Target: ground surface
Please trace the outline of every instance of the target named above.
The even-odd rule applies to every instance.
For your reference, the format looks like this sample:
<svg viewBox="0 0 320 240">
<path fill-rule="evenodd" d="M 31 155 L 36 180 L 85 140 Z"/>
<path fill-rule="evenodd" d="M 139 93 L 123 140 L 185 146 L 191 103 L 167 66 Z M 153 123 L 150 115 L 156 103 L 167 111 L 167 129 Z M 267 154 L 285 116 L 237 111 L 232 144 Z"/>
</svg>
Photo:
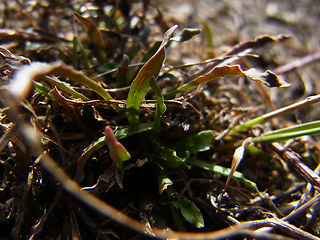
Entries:
<svg viewBox="0 0 320 240">
<path fill-rule="evenodd" d="M 164 229 L 185 232 L 211 232 L 239 225 L 239 234 L 220 231 L 222 239 L 232 235 L 235 239 L 269 237 L 268 232 L 284 237 L 303 239 L 318 239 L 320 232 L 318 194 L 309 183 L 318 184 L 319 144 L 317 136 L 279 142 L 282 145 L 256 144 L 257 153 L 253 149 L 246 153 L 237 171 L 244 175 L 232 180 L 226 190 L 225 185 L 227 178 L 223 171 L 209 170 L 210 166 L 231 167 L 234 152 L 247 137 L 255 137 L 264 132 L 319 119 L 319 105 L 313 105 L 245 130 L 228 138 L 224 135 L 235 125 L 257 116 L 299 101 L 320 92 L 319 75 L 320 4 L 313 0 L 297 1 L 216 1 L 212 0 L 168 1 L 17 1 L 0 2 L 1 103 L 0 176 L 0 239 L 146 239 L 143 231 L 164 238 L 166 233 L 154 229 Z M 161 41 L 166 30 L 177 24 L 176 34 L 186 27 L 202 29 L 202 33 L 183 43 L 171 43 L 167 48 L 166 59 L 156 81 L 164 94 L 174 87 L 193 79 L 195 74 L 208 66 L 203 61 L 221 57 L 236 45 L 265 36 L 288 35 L 289 39 L 271 42 L 252 51 L 259 57 L 246 56 L 232 62 L 248 69 L 253 67 L 261 71 L 270 70 L 278 74 L 280 78 L 290 84 L 290 88 L 268 88 L 243 76 L 223 77 L 178 94 L 164 101 L 167 109 L 160 119 L 160 131 L 151 131 L 149 125 L 141 125 L 142 131 L 130 130 L 133 134 L 120 140 L 132 157 L 121 165 L 111 153 L 117 147 L 96 141 L 104 135 L 104 129 L 107 125 L 121 137 L 121 130 L 130 126 L 125 108 L 130 84 L 147 58 L 147 53 L 156 41 Z M 10 83 L 17 80 L 15 74 L 34 62 L 51 63 L 59 60 L 66 64 L 53 70 L 44 70 L 44 65 L 33 69 L 32 80 L 40 85 L 27 85 L 17 98 L 10 98 Z M 140 123 L 151 123 L 156 119 L 155 98 L 159 104 L 159 96 L 149 89 L 140 112 Z M 116 223 L 118 213 L 106 213 L 103 203 L 107 203 L 138 222 Z M 288 160 L 299 159 L 316 172 L 301 176 L 296 166 L 288 165 Z M 84 84 L 85 75 L 109 91 L 112 99 L 106 99 L 90 85 Z M 104 202 L 90 203 L 81 194 L 76 197 L 78 186 L 71 183 L 77 183 L 81 187 Z M 60 167 L 44 164 L 47 155 Z M 204 131 L 212 137 L 191 138 Z M 73 88 L 79 95 L 69 91 L 58 80 Z M 270 227 L 258 234 L 251 229 Z M 246 222 L 248 231 L 242 230 L 240 222 Z M 35 136 L 41 135 L 41 144 L 37 145 Z M 67 175 L 62 179 L 55 169 Z M 218 239 L 213 232 L 210 239 Z M 253 188 L 255 183 L 261 195 Z M 25 130 L 31 126 L 34 132 Z M 305 203 L 306 209 L 298 208 Z M 19 82 L 15 89 L 22 88 Z M 288 147 L 283 152 L 281 146 Z"/>
</svg>

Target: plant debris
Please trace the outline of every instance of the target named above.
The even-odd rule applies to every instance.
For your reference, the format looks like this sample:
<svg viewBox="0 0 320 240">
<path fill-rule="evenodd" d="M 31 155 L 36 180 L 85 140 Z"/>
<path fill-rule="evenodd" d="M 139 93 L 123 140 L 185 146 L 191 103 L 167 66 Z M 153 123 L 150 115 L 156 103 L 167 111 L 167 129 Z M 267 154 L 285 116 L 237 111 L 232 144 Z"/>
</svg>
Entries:
<svg viewBox="0 0 320 240">
<path fill-rule="evenodd" d="M 317 104 L 319 100 L 319 54 L 316 7 L 312 1 L 295 2 L 251 1 L 136 1 L 9 1 L 0 4 L 0 67 L 1 71 L 0 110 L 0 174 L 0 239 L 269 239 L 320 239 L 319 204 L 320 173 L 318 137 L 320 126 Z"/>
</svg>

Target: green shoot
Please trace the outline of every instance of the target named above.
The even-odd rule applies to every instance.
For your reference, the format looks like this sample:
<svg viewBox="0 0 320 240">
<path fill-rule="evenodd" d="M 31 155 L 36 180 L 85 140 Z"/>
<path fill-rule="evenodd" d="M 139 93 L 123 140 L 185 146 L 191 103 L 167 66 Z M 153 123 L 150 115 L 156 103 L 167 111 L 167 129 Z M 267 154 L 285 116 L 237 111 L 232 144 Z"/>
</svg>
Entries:
<svg viewBox="0 0 320 240">
<path fill-rule="evenodd" d="M 282 108 L 274 111 L 255 118 L 248 121 L 240 125 L 235 126 L 233 129 L 232 128 L 228 134 L 228 135 L 232 135 L 243 130 L 251 127 L 257 124 L 261 124 L 271 120 L 272 119 L 294 111 L 314 104 L 320 102 L 320 94 L 318 95 L 312 96 L 305 99 L 301 101 Z"/>
<path fill-rule="evenodd" d="M 261 136 L 253 138 L 252 141 L 256 143 L 265 142 L 277 142 L 284 141 L 289 139 L 296 138 L 308 135 L 312 135 L 319 134 L 320 132 L 320 120 L 317 121 L 300 124 L 292 127 L 280 129 L 263 134 Z"/>
<path fill-rule="evenodd" d="M 164 39 L 162 43 L 157 51 L 146 63 L 140 70 L 131 85 L 127 100 L 127 115 L 130 125 L 139 125 L 139 109 L 142 101 L 146 93 L 150 86 L 150 82 L 151 78 L 157 78 L 160 72 L 160 70 L 165 59 L 165 47 L 168 43 L 170 38 L 177 26 L 174 26 L 168 30 L 165 34 Z"/>
<path fill-rule="evenodd" d="M 121 168 L 124 161 L 128 161 L 131 157 L 129 153 L 126 149 L 116 138 L 111 128 L 110 127 L 106 127 L 105 130 L 105 139 L 109 149 L 109 154 L 112 160 Z"/>
<path fill-rule="evenodd" d="M 160 118 L 162 114 L 166 111 L 166 106 L 164 103 L 164 99 L 162 95 L 161 90 L 157 84 L 154 77 L 152 77 L 150 83 L 151 86 L 155 93 L 157 102 L 156 106 L 156 110 L 154 119 L 153 124 L 153 132 L 155 133 L 159 133 L 160 129 Z"/>
</svg>

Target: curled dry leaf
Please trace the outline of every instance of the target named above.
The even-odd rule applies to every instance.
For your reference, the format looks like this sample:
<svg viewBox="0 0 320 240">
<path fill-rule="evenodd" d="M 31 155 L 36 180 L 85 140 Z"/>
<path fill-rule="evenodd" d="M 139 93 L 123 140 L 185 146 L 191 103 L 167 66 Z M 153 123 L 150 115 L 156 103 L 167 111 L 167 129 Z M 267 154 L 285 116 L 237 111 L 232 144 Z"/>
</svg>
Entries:
<svg viewBox="0 0 320 240">
<path fill-rule="evenodd" d="M 33 62 L 32 64 L 24 66 L 18 71 L 14 73 L 13 81 L 9 84 L 8 88 L 9 92 L 15 99 L 20 100 L 21 100 L 27 96 L 31 89 L 33 80 L 40 76 L 44 75 L 51 70 L 52 66 L 46 63 L 37 62 Z"/>
<path fill-rule="evenodd" d="M 259 81 L 263 83 L 269 87 L 286 87 L 291 86 L 284 81 L 279 79 L 279 78 L 276 74 L 269 70 L 263 73 L 260 72 L 254 68 L 247 70 L 242 70 L 240 65 L 234 65 L 232 66 L 226 65 L 222 66 L 216 66 L 208 73 L 199 77 L 192 81 L 183 85 L 177 89 L 170 92 L 165 95 L 172 96 L 180 92 L 183 92 L 193 88 L 199 85 L 216 79 L 221 77 L 230 76 L 245 76 L 255 81 Z"/>
<path fill-rule="evenodd" d="M 9 86 L 9 91 L 15 98 L 19 99 L 23 99 L 27 94 L 31 88 L 33 79 L 34 80 L 40 77 L 51 74 L 61 76 L 67 79 L 70 79 L 74 81 L 87 87 L 101 96 L 104 100 L 111 100 L 113 99 L 107 91 L 100 85 L 92 80 L 81 72 L 76 70 L 72 67 L 58 61 L 54 63 L 50 64 L 46 63 L 34 62 L 29 65 L 25 66 L 20 70 L 16 72 L 15 76 L 12 82 Z"/>
</svg>

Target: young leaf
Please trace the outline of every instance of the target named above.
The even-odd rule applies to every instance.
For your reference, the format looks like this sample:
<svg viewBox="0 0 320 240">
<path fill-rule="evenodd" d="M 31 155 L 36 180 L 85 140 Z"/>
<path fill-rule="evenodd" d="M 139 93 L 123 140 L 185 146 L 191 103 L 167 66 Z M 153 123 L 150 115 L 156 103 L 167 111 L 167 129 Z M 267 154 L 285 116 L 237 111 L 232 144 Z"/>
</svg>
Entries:
<svg viewBox="0 0 320 240">
<path fill-rule="evenodd" d="M 118 141 L 117 140 L 111 128 L 110 127 L 106 127 L 105 130 L 105 139 L 109 149 L 109 154 L 113 161 L 117 163 L 118 167 L 122 167 L 123 162 L 129 160 L 131 157 L 129 153 L 122 144 Z"/>
<path fill-rule="evenodd" d="M 210 149 L 212 142 L 215 136 L 212 130 L 205 130 L 207 131 L 202 131 L 193 136 L 187 138 L 173 145 L 172 148 L 179 152 L 180 153 L 184 153 L 188 151 L 190 153 L 195 153 L 208 150 Z"/>
<path fill-rule="evenodd" d="M 115 131 L 115 133 L 114 133 L 117 139 L 120 139 L 125 138 L 138 133 L 152 130 L 153 128 L 153 123 L 143 123 L 136 126 L 134 126 L 127 128 L 120 129 Z"/>
<path fill-rule="evenodd" d="M 230 76 L 238 76 L 240 75 L 245 76 L 255 81 L 259 81 L 263 83 L 269 87 L 288 87 L 289 85 L 285 82 L 280 80 L 277 75 L 270 71 L 265 71 L 267 72 L 261 73 L 253 68 L 245 71 L 241 69 L 240 65 L 235 65 L 231 66 L 226 65 L 222 66 L 216 66 L 208 73 L 199 77 L 192 81 L 183 85 L 180 87 L 166 94 L 166 97 L 172 97 L 178 93 L 186 91 L 199 85 L 213 80 L 221 77 Z"/>
<path fill-rule="evenodd" d="M 178 42 L 182 42 L 190 40 L 190 39 L 196 35 L 198 35 L 201 31 L 200 29 L 192 28 L 184 28 L 180 33 L 170 39 L 170 40 Z"/>
<path fill-rule="evenodd" d="M 183 157 L 179 157 L 176 151 L 173 149 L 164 146 L 155 140 L 153 142 L 153 146 L 154 146 L 156 150 L 157 156 L 164 160 L 164 162 L 161 162 L 161 164 L 167 167 L 172 168 L 176 168 L 180 166 L 185 163 L 189 156 L 187 151 L 185 154 L 187 155 Z"/>
<path fill-rule="evenodd" d="M 91 20 L 87 18 L 82 17 L 81 15 L 76 12 L 74 12 L 74 14 L 78 22 L 82 24 L 86 30 L 92 40 L 97 46 L 99 50 L 99 53 L 101 60 L 105 60 L 106 56 L 105 57 L 104 47 L 104 43 L 103 38 L 101 32 L 97 27 L 95 23 Z"/>
<path fill-rule="evenodd" d="M 146 93 L 150 86 L 150 81 L 152 77 L 157 78 L 159 74 L 160 70 L 165 59 L 165 47 L 169 41 L 170 38 L 174 31 L 178 27 L 175 25 L 166 32 L 163 40 L 158 50 L 146 63 L 140 70 L 131 85 L 127 100 L 127 115 L 130 125 L 135 125 L 139 124 L 139 109 L 142 101 Z"/>
<path fill-rule="evenodd" d="M 155 93 L 157 102 L 156 107 L 156 111 L 153 123 L 153 132 L 155 133 L 159 133 L 160 129 L 160 118 L 162 114 L 166 111 L 166 106 L 164 103 L 164 99 L 163 97 L 160 89 L 156 82 L 154 77 L 152 77 L 151 80 L 150 84 Z"/>
<path fill-rule="evenodd" d="M 231 169 L 230 168 L 226 168 L 218 165 L 214 165 L 206 162 L 194 159 L 189 159 L 188 162 L 188 164 L 199 167 L 206 170 L 211 171 L 222 176 L 228 177 L 231 173 Z M 261 196 L 262 196 L 258 189 L 256 184 L 253 182 L 245 178 L 242 173 L 235 171 L 234 172 L 232 176 L 232 179 L 243 183 L 251 188 L 255 191 Z"/>
<path fill-rule="evenodd" d="M 204 227 L 204 221 L 202 215 L 200 211 L 194 203 L 187 198 L 183 196 L 176 192 L 173 188 L 169 186 L 167 189 L 169 195 L 178 200 L 176 200 L 171 202 L 172 205 L 180 210 L 181 213 L 186 220 L 198 228 L 200 228 Z"/>
</svg>

